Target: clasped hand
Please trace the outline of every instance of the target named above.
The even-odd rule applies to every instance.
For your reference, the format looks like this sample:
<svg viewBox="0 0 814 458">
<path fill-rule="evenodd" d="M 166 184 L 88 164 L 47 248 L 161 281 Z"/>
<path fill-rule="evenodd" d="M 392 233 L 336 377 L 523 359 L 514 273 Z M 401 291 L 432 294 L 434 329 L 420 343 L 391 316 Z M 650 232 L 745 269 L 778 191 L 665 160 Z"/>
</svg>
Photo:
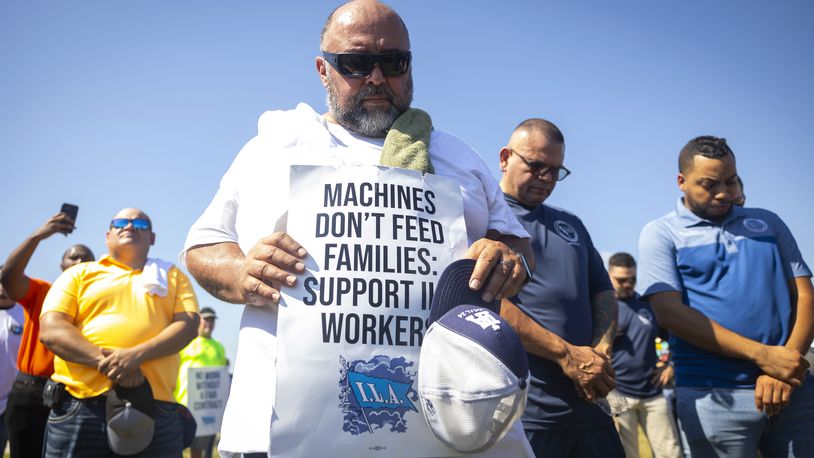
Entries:
<svg viewBox="0 0 814 458">
<path fill-rule="evenodd" d="M 135 350 L 128 348 L 114 350 L 103 348 L 101 350 L 103 357 L 97 367 L 98 371 L 115 383 L 127 387 L 138 386 L 144 379 L 140 371 L 141 362 L 137 352 Z"/>
<path fill-rule="evenodd" d="M 570 346 L 560 365 L 565 375 L 573 381 L 579 395 L 588 401 L 592 402 L 600 398 L 604 398 L 615 386 L 615 375 L 609 358 L 605 355 L 588 346 Z"/>
<path fill-rule="evenodd" d="M 755 362 L 766 375 L 789 384 L 794 387 L 801 386 L 805 378 L 806 371 L 809 367 L 809 363 L 801 353 L 795 349 L 783 346 L 764 346 L 756 357 Z"/>
</svg>

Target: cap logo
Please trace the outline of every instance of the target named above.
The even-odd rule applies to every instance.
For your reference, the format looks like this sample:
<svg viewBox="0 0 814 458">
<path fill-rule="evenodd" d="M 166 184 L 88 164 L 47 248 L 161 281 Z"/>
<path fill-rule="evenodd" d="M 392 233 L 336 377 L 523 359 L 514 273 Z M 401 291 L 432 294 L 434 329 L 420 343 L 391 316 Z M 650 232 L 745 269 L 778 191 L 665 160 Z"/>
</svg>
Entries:
<svg viewBox="0 0 814 458">
<path fill-rule="evenodd" d="M 430 416 L 435 416 L 436 412 L 433 404 L 431 400 L 425 398 L 424 403 L 424 412 L 425 412 Z"/>
<path fill-rule="evenodd" d="M 472 314 L 467 314 L 465 320 L 475 324 L 479 326 L 484 330 L 491 327 L 495 331 L 500 331 L 500 321 L 493 317 L 489 311 L 485 310 L 481 310 Z"/>
</svg>

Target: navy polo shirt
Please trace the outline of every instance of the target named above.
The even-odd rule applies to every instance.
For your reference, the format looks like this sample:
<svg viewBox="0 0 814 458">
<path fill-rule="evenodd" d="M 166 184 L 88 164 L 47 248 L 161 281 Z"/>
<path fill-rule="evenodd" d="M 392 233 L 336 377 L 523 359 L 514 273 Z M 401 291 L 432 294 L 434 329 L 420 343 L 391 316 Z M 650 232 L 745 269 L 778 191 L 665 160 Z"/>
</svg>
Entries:
<svg viewBox="0 0 814 458">
<path fill-rule="evenodd" d="M 788 285 L 794 278 L 812 275 L 804 260 L 790 231 L 777 215 L 765 209 L 733 207 L 723 222 L 717 223 L 700 218 L 685 207 L 681 197 L 674 211 L 647 224 L 642 230 L 639 241 L 639 285 L 644 299 L 656 293 L 670 291 L 681 292 L 683 302 L 731 331 L 767 345 L 782 345 L 786 343 L 792 327 L 793 314 Z M 718 355 L 699 348 L 673 335 L 670 341 L 671 354 L 676 370 L 676 385 L 681 386 L 707 386 L 737 388 L 752 388 L 760 371 L 757 366 L 748 361 Z"/>
<path fill-rule="evenodd" d="M 588 346 L 592 344 L 593 328 L 591 298 L 600 292 L 613 289 L 602 260 L 581 220 L 567 211 L 546 205 L 528 208 L 509 196 L 505 196 L 508 203 L 521 223 L 531 236 L 531 243 L 536 262 L 533 278 L 512 301 L 536 322 L 573 345 Z M 573 382 L 567 378 L 556 362 L 528 353 L 531 378 L 527 408 L 522 418 L 526 430 L 586 429 L 611 424 L 611 419 L 596 406 L 579 397 Z"/>
<path fill-rule="evenodd" d="M 662 334 L 661 329 L 649 304 L 639 299 L 638 294 L 632 297 L 618 300 L 618 314 L 617 335 L 614 340 L 612 363 L 616 376 L 617 390 L 626 395 L 640 399 L 652 397 L 660 394 L 662 390 L 651 381 L 656 371 L 656 365 L 658 359 L 654 340 Z"/>
</svg>

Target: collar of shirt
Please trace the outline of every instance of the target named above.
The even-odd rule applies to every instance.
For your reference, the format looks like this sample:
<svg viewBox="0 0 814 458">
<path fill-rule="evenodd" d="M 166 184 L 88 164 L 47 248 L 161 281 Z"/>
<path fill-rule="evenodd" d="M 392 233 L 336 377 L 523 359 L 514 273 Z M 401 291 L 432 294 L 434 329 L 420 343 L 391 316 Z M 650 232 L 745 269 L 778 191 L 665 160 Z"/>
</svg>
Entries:
<svg viewBox="0 0 814 458">
<path fill-rule="evenodd" d="M 743 208 L 733 204 L 725 219 L 720 223 L 711 221 L 700 217 L 694 213 L 684 205 L 684 196 L 678 198 L 676 206 L 676 212 L 681 223 L 686 227 L 706 225 L 714 226 L 715 225 L 725 225 L 742 217 L 743 217 Z"/>
<path fill-rule="evenodd" d="M 118 261 L 113 258 L 108 254 L 103 254 L 97 262 L 103 265 L 114 265 L 123 269 L 128 270 L 134 270 L 133 268 L 123 263 Z"/>
<path fill-rule="evenodd" d="M 512 196 L 508 194 L 504 193 L 504 198 L 509 202 L 525 209 L 529 211 L 533 211 L 537 209 L 544 211 L 545 206 L 544 203 L 537 205 L 533 206 L 529 206 L 523 203 L 522 203 Z"/>
</svg>

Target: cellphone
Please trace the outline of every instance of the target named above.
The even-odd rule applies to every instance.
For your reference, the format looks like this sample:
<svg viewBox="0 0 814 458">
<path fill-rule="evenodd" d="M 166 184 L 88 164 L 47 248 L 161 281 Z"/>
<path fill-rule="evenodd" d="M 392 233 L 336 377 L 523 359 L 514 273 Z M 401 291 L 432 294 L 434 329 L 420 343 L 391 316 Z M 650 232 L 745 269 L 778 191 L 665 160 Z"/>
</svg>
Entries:
<svg viewBox="0 0 814 458">
<path fill-rule="evenodd" d="M 65 398 L 65 389 L 63 384 L 49 380 L 44 387 L 42 396 L 44 405 L 50 408 L 60 405 Z"/>
<path fill-rule="evenodd" d="M 63 203 L 60 211 L 66 214 L 73 220 L 75 225 L 78 212 L 78 206 L 71 204 L 67 203 Z"/>
</svg>

